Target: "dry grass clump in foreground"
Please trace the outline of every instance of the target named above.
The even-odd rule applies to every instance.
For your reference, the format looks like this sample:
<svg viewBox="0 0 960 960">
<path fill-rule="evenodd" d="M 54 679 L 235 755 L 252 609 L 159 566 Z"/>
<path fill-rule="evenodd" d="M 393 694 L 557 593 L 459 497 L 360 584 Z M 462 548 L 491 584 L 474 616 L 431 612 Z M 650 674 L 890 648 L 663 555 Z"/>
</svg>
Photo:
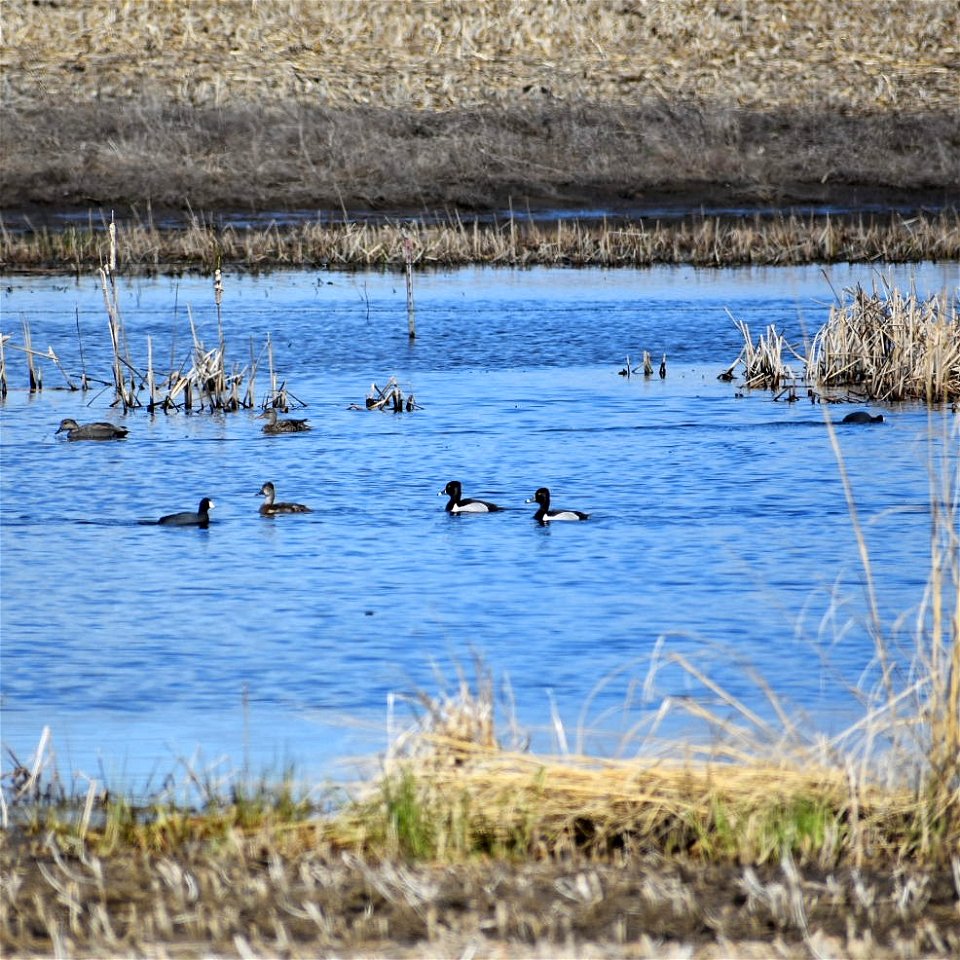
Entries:
<svg viewBox="0 0 960 960">
<path fill-rule="evenodd" d="M 685 218 L 675 221 L 620 222 L 563 220 L 551 225 L 512 217 L 493 223 L 455 217 L 444 223 L 409 221 L 393 223 L 316 223 L 260 228 L 218 227 L 195 216 L 183 230 L 162 230 L 150 223 L 132 221 L 116 225 L 121 243 L 121 269 L 127 273 L 190 270 L 210 272 L 222 264 L 252 271 L 317 266 L 343 269 L 373 267 L 403 268 L 410 258 L 417 269 L 475 264 L 502 266 L 637 266 L 690 263 L 704 266 L 797 264 L 815 262 L 907 262 L 960 259 L 960 211 L 947 209 L 932 216 L 870 218 L 798 217 Z M 38 269 L 80 273 L 98 267 L 109 254 L 108 229 L 91 221 L 86 228 L 16 232 L 6 229 L 0 219 L 0 269 L 10 272 Z"/>
<path fill-rule="evenodd" d="M 843 773 L 778 764 L 600 762 L 580 757 L 536 758 L 492 745 L 491 707 L 488 687 L 426 702 L 429 718 L 419 734 L 403 738 L 383 780 L 340 814 L 314 820 L 309 804 L 282 790 L 234 796 L 199 813 L 159 807 L 138 816 L 116 799 L 92 819 L 89 801 L 71 830 L 54 817 L 9 832 L 0 854 L 5 882 L 0 892 L 0 943 L 6 956 L 338 956 L 675 957 L 948 957 L 960 950 L 960 860 L 953 835 L 940 835 L 937 857 L 913 856 L 916 798 L 905 791 L 855 790 Z M 869 854 L 862 863 L 844 854 L 853 844 Z"/>
</svg>

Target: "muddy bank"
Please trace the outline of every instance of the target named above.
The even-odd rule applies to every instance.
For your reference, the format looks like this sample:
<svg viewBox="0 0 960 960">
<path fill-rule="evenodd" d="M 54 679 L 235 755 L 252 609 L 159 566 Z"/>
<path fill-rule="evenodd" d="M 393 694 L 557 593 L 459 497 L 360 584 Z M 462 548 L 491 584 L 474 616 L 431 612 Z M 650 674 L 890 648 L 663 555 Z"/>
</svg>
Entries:
<svg viewBox="0 0 960 960">
<path fill-rule="evenodd" d="M 0 913 L 0 942 L 5 956 L 261 956 L 312 957 L 317 956 L 690 957 L 936 957 L 956 956 L 960 948 L 957 892 L 948 869 L 826 869 L 785 864 L 761 866 L 707 865 L 691 860 L 625 855 L 616 862 L 534 862 L 484 861 L 444 866 L 365 860 L 323 849 L 282 857 L 241 843 L 228 850 L 183 849 L 172 855 L 138 854 L 75 858 L 14 843 L 0 853 L 5 882 Z"/>
<path fill-rule="evenodd" d="M 525 105 L 496 110 L 454 110 L 442 114 L 362 108 L 325 109 L 302 105 L 271 108 L 240 106 L 218 111 L 127 102 L 119 105 L 86 104 L 8 112 L 6 149 L 0 162 L 0 204 L 5 220 L 15 225 L 24 211 L 41 224 L 64 212 L 106 211 L 172 220 L 186 216 L 316 211 L 328 218 L 437 216 L 589 210 L 615 217 L 673 217 L 689 212 L 728 215 L 794 208 L 849 214 L 938 210 L 960 200 L 960 114 L 880 114 L 851 118 L 832 113 L 760 112 L 711 106 Z"/>
</svg>

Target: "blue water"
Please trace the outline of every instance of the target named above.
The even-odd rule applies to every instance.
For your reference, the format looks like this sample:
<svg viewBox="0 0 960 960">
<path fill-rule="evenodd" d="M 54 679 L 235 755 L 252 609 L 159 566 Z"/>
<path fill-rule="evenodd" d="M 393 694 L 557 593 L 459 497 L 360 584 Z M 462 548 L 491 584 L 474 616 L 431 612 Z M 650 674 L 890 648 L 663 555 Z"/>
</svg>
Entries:
<svg viewBox="0 0 960 960">
<path fill-rule="evenodd" d="M 741 349 L 728 310 L 758 333 L 774 322 L 799 344 L 825 320 L 832 290 L 819 268 L 705 271 L 673 268 L 641 271 L 465 269 L 416 277 L 417 340 L 408 342 L 403 278 L 394 274 L 305 272 L 226 277 L 223 317 L 228 354 L 239 367 L 271 336 L 279 378 L 307 405 L 311 433 L 266 437 L 253 414 L 119 414 L 107 389 L 70 393 L 53 364 L 44 361 L 44 393 L 30 396 L 22 355 L 5 351 L 12 391 L 0 409 L 2 740 L 24 762 L 49 724 L 61 775 L 129 787 L 180 769 L 295 768 L 306 776 L 334 776 L 347 757 L 374 755 L 385 747 L 391 699 L 397 726 L 411 721 L 403 698 L 452 689 L 478 658 L 537 749 L 559 749 L 555 711 L 570 749 L 627 754 L 644 746 L 637 734 L 669 697 L 665 735 L 678 728 L 687 696 L 733 714 L 689 672 L 663 663 L 678 654 L 767 718 L 766 683 L 813 730 L 835 729 L 852 717 L 854 687 L 869 691 L 876 679 L 857 544 L 822 410 L 805 401 L 789 404 L 715 379 Z M 885 631 L 908 650 L 929 567 L 930 459 L 956 472 L 956 415 L 907 403 L 883 409 L 884 425 L 839 430 L 840 445 L 864 527 Z M 93 279 L 7 277 L 1 297 L 3 331 L 20 343 L 21 319 L 29 322 L 35 349 L 53 346 L 67 373 L 109 379 L 110 355 L 101 291 Z M 156 364 L 180 366 L 191 346 L 188 310 L 208 348 L 216 343 L 216 316 L 209 278 L 124 280 L 120 298 L 131 352 L 143 367 L 150 335 Z M 115 444 L 69 443 L 53 431 L 66 418 L 123 422 L 131 436 Z M 348 409 L 393 374 L 423 408 L 399 415 Z M 437 493 L 450 478 L 509 509 L 490 516 L 448 516 Z M 542 484 L 552 488 L 555 505 L 588 511 L 589 522 L 539 527 L 524 501 Z M 138 522 L 195 506 L 203 495 L 217 502 L 209 529 L 167 529 Z M 886 276 L 925 290 L 957 289 L 956 264 L 901 269 Z M 273 479 L 279 497 L 311 505 L 312 514 L 263 519 L 256 490 Z M 644 348 L 668 361 L 667 379 L 617 376 L 628 354 L 636 364 Z M 875 279 L 865 267 L 831 267 L 827 276 L 836 289 Z M 268 386 L 264 359 L 256 380 L 261 396 Z"/>
</svg>

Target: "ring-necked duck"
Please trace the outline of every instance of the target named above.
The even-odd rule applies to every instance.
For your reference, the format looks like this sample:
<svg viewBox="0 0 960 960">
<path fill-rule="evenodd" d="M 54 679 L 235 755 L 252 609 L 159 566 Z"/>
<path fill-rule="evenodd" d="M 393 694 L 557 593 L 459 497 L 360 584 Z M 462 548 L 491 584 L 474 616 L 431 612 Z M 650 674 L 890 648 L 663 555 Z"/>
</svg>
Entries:
<svg viewBox="0 0 960 960">
<path fill-rule="evenodd" d="M 438 492 L 438 496 L 445 495 L 449 497 L 445 510 L 452 513 L 484 513 L 501 511 L 505 508 L 486 501 L 462 497 L 462 487 L 460 481 L 450 480 L 443 489 Z"/>
<path fill-rule="evenodd" d="M 542 487 L 537 490 L 532 498 L 526 499 L 526 503 L 536 502 L 539 506 L 534 518 L 541 523 L 552 521 L 582 521 L 588 519 L 589 514 L 574 510 L 550 510 L 550 492 L 548 488 Z"/>
<path fill-rule="evenodd" d="M 310 431 L 307 419 L 278 419 L 276 408 L 269 407 L 259 415 L 257 419 L 267 419 L 267 423 L 262 429 L 263 433 L 272 434 Z"/>
<path fill-rule="evenodd" d="M 160 525 L 179 526 L 197 526 L 206 527 L 209 522 L 209 511 L 213 509 L 215 505 L 211 499 L 205 497 L 200 501 L 197 513 L 187 511 L 171 514 L 162 517 L 156 522 Z"/>
<path fill-rule="evenodd" d="M 884 421 L 882 413 L 874 416 L 865 411 L 857 411 L 846 415 L 841 422 L 845 424 L 857 424 L 880 423 Z"/>
<path fill-rule="evenodd" d="M 56 433 L 66 432 L 68 440 L 74 441 L 79 440 L 106 440 L 121 439 L 127 436 L 129 432 L 127 428 L 106 422 L 97 422 L 81 425 L 71 418 L 66 418 L 61 421 Z"/>
<path fill-rule="evenodd" d="M 312 512 L 310 508 L 298 503 L 282 502 L 275 502 L 275 485 L 268 481 L 262 485 L 257 494 L 264 496 L 264 501 L 259 508 L 259 513 L 264 516 L 272 516 L 280 514 L 306 513 Z"/>
</svg>

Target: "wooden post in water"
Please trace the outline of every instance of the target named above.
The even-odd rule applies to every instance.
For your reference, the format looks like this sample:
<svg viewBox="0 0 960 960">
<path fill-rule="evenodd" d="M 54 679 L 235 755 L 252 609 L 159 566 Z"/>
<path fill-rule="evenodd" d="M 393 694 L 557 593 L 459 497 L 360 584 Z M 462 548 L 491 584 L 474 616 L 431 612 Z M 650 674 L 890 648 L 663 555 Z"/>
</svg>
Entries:
<svg viewBox="0 0 960 960">
<path fill-rule="evenodd" d="M 222 274 L 219 264 L 218 256 L 218 265 L 214 273 L 214 289 L 217 318 L 219 349 L 219 363 L 215 372 L 216 406 L 221 409 L 226 408 L 227 404 L 225 399 L 226 387 L 226 356 L 222 320 L 222 301 L 224 288 L 222 280 Z"/>
<path fill-rule="evenodd" d="M 413 245 L 412 238 L 404 231 L 403 243 L 405 266 L 407 305 L 408 329 L 408 336 L 411 341 L 416 338 L 415 311 L 412 274 L 413 258 Z"/>
</svg>

